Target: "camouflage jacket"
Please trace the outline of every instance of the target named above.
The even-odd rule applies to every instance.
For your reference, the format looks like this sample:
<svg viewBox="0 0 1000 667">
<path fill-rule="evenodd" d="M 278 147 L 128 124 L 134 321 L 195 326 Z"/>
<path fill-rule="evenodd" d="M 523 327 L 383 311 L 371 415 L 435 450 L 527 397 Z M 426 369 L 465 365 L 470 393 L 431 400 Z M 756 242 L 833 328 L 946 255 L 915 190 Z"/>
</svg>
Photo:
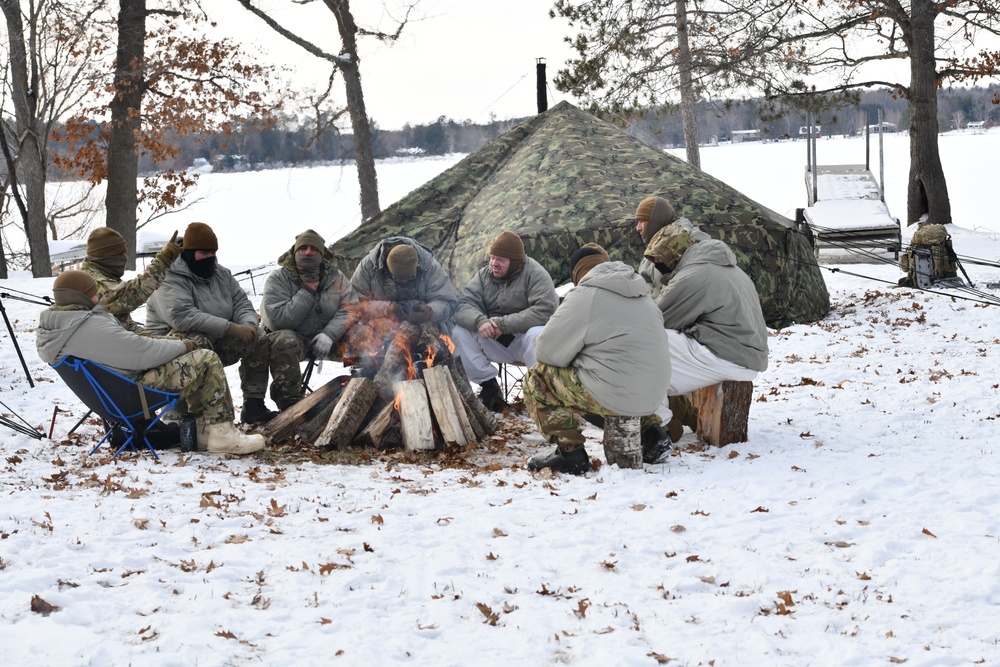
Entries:
<svg viewBox="0 0 1000 667">
<path fill-rule="evenodd" d="M 525 261 L 521 270 L 511 278 L 495 278 L 489 266 L 484 267 L 473 277 L 462 291 L 458 311 L 455 317 L 458 324 L 464 328 L 474 332 L 490 318 L 496 317 L 502 333 L 523 334 L 533 327 L 544 326 L 560 303 L 552 280 L 547 271 L 536 261 L 529 257 Z"/>
<path fill-rule="evenodd" d="M 132 319 L 131 312 L 143 306 L 165 277 L 168 266 L 157 257 L 150 263 L 142 274 L 128 280 L 123 281 L 105 272 L 102 268 L 88 260 L 83 261 L 81 269 L 93 277 L 97 284 L 99 303 L 116 316 L 126 329 L 141 334 L 145 333 L 143 327 Z"/>
<path fill-rule="evenodd" d="M 348 329 L 348 311 L 345 306 L 354 303 L 357 299 L 350 281 L 332 264 L 332 253 L 325 249 L 318 291 L 314 293 L 303 286 L 294 257 L 294 248 L 278 258 L 279 268 L 269 275 L 265 284 L 261 306 L 261 316 L 263 324 L 269 331 L 292 330 L 305 338 L 310 339 L 320 333 L 325 333 L 334 341 L 339 340 Z"/>
<path fill-rule="evenodd" d="M 597 265 L 583 278 L 578 286 L 568 292 L 538 338 L 536 350 L 538 362 L 559 367 L 574 367 L 583 385 L 595 400 L 610 411 L 620 415 L 642 416 L 653 413 L 666 395 L 670 378 L 670 363 L 667 339 L 663 332 L 660 314 L 649 295 L 649 288 L 633 269 L 622 262 L 612 261 Z"/>
<path fill-rule="evenodd" d="M 53 364 L 70 355 L 99 363 L 130 377 L 134 377 L 140 372 L 162 365 L 187 352 L 185 345 L 180 339 L 159 339 L 138 335 L 125 329 L 114 315 L 100 305 L 90 309 L 80 306 L 54 306 L 40 312 L 36 343 L 39 356 L 45 363 Z"/>
<path fill-rule="evenodd" d="M 174 262 L 168 270 L 164 281 L 148 300 L 146 328 L 152 335 L 164 335 L 173 330 L 184 333 L 197 332 L 204 334 L 214 343 L 225 336 L 230 322 L 258 327 L 259 318 L 245 291 L 234 278 L 230 270 L 218 265 L 215 272 L 209 279 L 200 278 L 193 273 L 182 259 Z"/>
<path fill-rule="evenodd" d="M 449 331 L 454 325 L 453 313 L 457 307 L 457 297 L 447 274 L 428 249 L 408 237 L 397 236 L 385 239 L 377 244 L 357 266 L 350 280 L 360 300 L 384 301 L 397 302 L 416 300 L 430 306 L 434 313 L 433 322 L 441 324 Z M 397 283 L 392 276 L 386 263 L 386 258 L 390 250 L 400 243 L 405 243 L 415 248 L 418 254 L 418 267 L 416 277 L 404 285 Z"/>
<path fill-rule="evenodd" d="M 662 312 L 664 327 L 680 331 L 692 337 L 718 357 L 748 369 L 764 371 L 768 364 L 768 334 L 758 294 L 752 281 L 737 265 L 735 255 L 724 242 L 717 240 L 700 241 L 686 250 L 671 275 L 669 281 L 657 300 L 657 304 Z"/>
</svg>

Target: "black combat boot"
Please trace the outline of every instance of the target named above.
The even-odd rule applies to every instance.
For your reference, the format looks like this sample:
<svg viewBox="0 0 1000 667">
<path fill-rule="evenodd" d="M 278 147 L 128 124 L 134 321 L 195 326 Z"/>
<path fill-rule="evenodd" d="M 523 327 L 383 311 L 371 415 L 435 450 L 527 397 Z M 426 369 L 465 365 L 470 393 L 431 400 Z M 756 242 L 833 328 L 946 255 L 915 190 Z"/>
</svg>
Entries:
<svg viewBox="0 0 1000 667">
<path fill-rule="evenodd" d="M 479 395 L 479 400 L 486 408 L 499 413 L 507 404 L 504 398 L 503 392 L 496 378 L 494 378 L 480 384 L 481 389 Z"/>
<path fill-rule="evenodd" d="M 665 432 L 661 426 L 657 425 L 647 429 L 641 436 L 643 462 L 647 464 L 665 463 L 673 446 L 669 435 Z"/>
<path fill-rule="evenodd" d="M 584 448 L 582 447 L 563 453 L 557 447 L 551 454 L 541 454 L 534 457 L 528 462 L 528 470 L 533 472 L 548 468 L 555 472 L 559 472 L 576 475 L 585 474 L 590 468 L 590 460 Z"/>
<path fill-rule="evenodd" d="M 601 415 L 590 413 L 582 413 L 581 415 L 583 419 L 595 427 L 603 429 L 605 426 L 605 421 L 603 416 Z"/>
<path fill-rule="evenodd" d="M 241 411 L 241 423 L 248 424 L 267 423 L 279 413 L 269 410 L 266 406 L 263 399 L 259 398 L 246 398 Z"/>
</svg>

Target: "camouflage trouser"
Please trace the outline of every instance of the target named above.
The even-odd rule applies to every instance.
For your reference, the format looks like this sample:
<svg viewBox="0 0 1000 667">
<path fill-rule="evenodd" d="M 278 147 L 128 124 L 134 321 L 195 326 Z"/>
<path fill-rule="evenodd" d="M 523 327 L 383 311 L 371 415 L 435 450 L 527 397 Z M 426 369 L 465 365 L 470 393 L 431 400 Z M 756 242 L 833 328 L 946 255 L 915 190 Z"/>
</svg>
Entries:
<svg viewBox="0 0 1000 667">
<path fill-rule="evenodd" d="M 280 330 L 265 334 L 268 345 L 268 362 L 272 379 L 270 395 L 280 411 L 286 409 L 302 398 L 302 377 L 300 365 L 309 350 L 309 340 L 292 330 Z"/>
<path fill-rule="evenodd" d="M 160 366 L 148 370 L 136 379 L 148 387 L 162 390 L 179 392 L 188 412 L 210 423 L 233 421 L 234 415 L 233 403 L 223 366 L 217 354 L 209 350 L 199 349 L 180 356 Z"/>
<path fill-rule="evenodd" d="M 171 331 L 169 336 L 193 340 L 201 349 L 214 350 L 225 367 L 241 361 L 239 371 L 244 400 L 248 398 L 264 398 L 268 381 L 268 343 L 263 330 L 258 327 L 256 334 L 250 343 L 246 344 L 231 336 L 224 336 L 213 343 L 207 336 L 199 332 L 185 332 Z"/>
<path fill-rule="evenodd" d="M 541 363 L 537 363 L 527 371 L 523 383 L 524 400 L 530 415 L 541 433 L 557 444 L 560 451 L 565 453 L 582 447 L 585 441 L 577 422 L 577 413 L 597 414 L 604 417 L 617 414 L 609 411 L 596 401 L 583 386 L 575 369 L 571 367 L 556 367 Z M 641 426 L 643 431 L 652 426 L 660 424 L 660 419 L 654 414 L 643 416 Z"/>
</svg>

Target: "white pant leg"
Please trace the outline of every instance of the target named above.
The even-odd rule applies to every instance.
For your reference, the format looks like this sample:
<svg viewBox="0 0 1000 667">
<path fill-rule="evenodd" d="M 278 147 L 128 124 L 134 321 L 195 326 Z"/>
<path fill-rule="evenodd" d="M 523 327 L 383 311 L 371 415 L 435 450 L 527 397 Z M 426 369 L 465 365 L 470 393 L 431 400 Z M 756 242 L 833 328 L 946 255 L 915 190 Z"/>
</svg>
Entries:
<svg viewBox="0 0 1000 667">
<path fill-rule="evenodd" d="M 536 340 L 544 328 L 543 326 L 537 326 L 531 328 L 523 334 L 517 335 L 514 343 L 512 343 L 511 348 L 517 347 L 516 353 L 524 364 L 526 368 L 530 368 L 537 362 L 536 347 Z"/>
<path fill-rule="evenodd" d="M 452 338 L 456 348 L 455 353 L 463 359 L 470 381 L 480 384 L 495 377 L 498 371 L 490 362 L 505 363 L 521 363 L 530 368 L 536 361 L 535 345 L 537 337 L 544 327 L 532 327 L 526 334 L 515 334 L 514 339 L 509 346 L 505 346 L 495 340 L 482 338 L 478 333 L 474 334 L 461 327 L 455 327 Z M 455 335 L 461 329 L 461 335 Z"/>
<path fill-rule="evenodd" d="M 697 389 L 725 381 L 753 381 L 759 372 L 738 365 L 718 357 L 707 348 L 692 338 L 676 330 L 664 329 L 667 337 L 671 364 L 671 376 L 667 396 L 674 396 L 687 394 Z M 655 412 L 661 417 L 667 420 L 673 415 L 667 406 L 669 400 L 665 396 L 661 408 Z"/>
<path fill-rule="evenodd" d="M 483 338 L 477 333 L 471 332 L 461 326 L 455 326 L 452 331 L 451 337 L 455 347 L 454 355 L 461 357 L 465 369 L 470 381 L 475 383 L 480 384 L 496 377 L 498 371 L 496 367 L 491 364 L 483 348 L 483 343 L 493 342 Z"/>
</svg>

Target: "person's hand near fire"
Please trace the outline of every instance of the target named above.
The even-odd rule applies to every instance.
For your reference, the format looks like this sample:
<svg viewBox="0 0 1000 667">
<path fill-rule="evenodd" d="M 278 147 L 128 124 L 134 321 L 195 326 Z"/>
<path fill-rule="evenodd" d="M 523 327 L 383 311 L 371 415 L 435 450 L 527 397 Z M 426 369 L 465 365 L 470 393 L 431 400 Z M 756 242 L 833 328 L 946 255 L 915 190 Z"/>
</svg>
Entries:
<svg viewBox="0 0 1000 667">
<path fill-rule="evenodd" d="M 428 305 L 416 300 L 409 300 L 395 304 L 395 314 L 398 319 L 418 325 L 430 322 L 434 319 L 434 310 Z"/>
</svg>

